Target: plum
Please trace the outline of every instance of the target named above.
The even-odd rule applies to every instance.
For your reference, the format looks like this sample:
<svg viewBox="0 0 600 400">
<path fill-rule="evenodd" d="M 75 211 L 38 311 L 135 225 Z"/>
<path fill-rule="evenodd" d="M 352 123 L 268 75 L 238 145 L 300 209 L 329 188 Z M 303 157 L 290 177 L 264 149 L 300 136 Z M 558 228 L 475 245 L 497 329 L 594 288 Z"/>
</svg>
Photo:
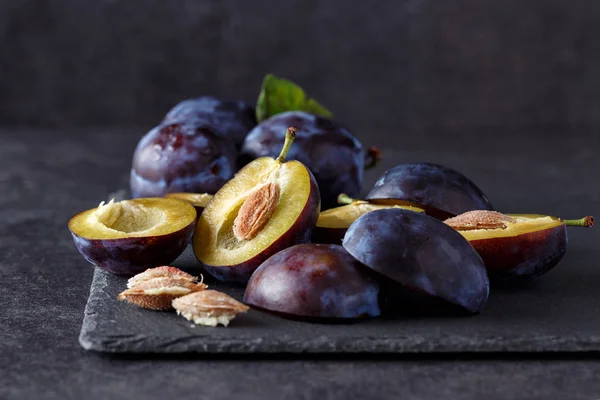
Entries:
<svg viewBox="0 0 600 400">
<path fill-rule="evenodd" d="M 130 175 L 130 186 L 133 197 L 159 197 L 171 192 L 190 192 L 214 194 L 218 189 L 234 175 L 236 168 L 236 152 L 232 142 L 216 133 L 213 128 L 197 119 L 186 122 L 164 124 L 156 127 L 146 134 L 140 141 L 134 153 L 132 169 Z"/>
<path fill-rule="evenodd" d="M 84 258 L 92 264 L 114 274 L 128 276 L 135 275 L 149 268 L 171 263 L 182 253 L 189 243 L 194 230 L 196 219 L 196 210 L 192 205 L 183 200 L 163 198 L 144 198 L 117 202 L 101 203 L 99 207 L 82 212 L 71 218 L 68 225 L 78 250 Z"/>
<path fill-rule="evenodd" d="M 378 316 L 380 312 L 378 301 L 379 293 L 379 284 L 368 275 L 366 268 L 353 258 L 339 245 L 301 244 L 286 249 L 270 257 L 252 274 L 245 292 L 244 302 L 255 307 L 277 313 L 284 316 L 317 319 L 353 319 Z"/>
<path fill-rule="evenodd" d="M 252 273 L 267 258 L 279 251 L 296 244 L 309 242 L 313 230 L 316 224 L 320 208 L 319 190 L 312 174 L 303 164 L 297 161 L 287 161 L 286 156 L 298 132 L 292 126 L 287 130 L 285 143 L 278 158 L 264 157 L 249 163 L 218 191 L 199 217 L 193 240 L 193 247 L 196 257 L 203 265 L 206 272 L 222 281 L 246 283 Z"/>
<path fill-rule="evenodd" d="M 465 213 L 449 219 L 444 222 L 458 231 L 464 236 L 481 256 L 486 266 L 490 278 L 497 279 L 504 279 L 520 277 L 533 277 L 545 274 L 558 264 L 566 252 L 568 240 L 566 226 L 592 227 L 594 223 L 593 217 L 588 216 L 578 220 L 563 220 L 556 217 L 534 214 L 509 214 L 505 215 L 494 211 L 477 210 Z"/>
<path fill-rule="evenodd" d="M 196 119 L 201 120 L 203 124 L 210 126 L 212 131 L 233 141 L 238 149 L 240 148 L 246 135 L 256 124 L 256 120 L 254 107 L 248 103 L 241 101 L 236 101 L 222 100 L 209 96 L 205 96 L 182 101 L 172 108 L 166 115 L 163 121 L 163 124 L 186 122 L 192 121 Z"/>
<path fill-rule="evenodd" d="M 358 196 L 361 190 L 365 165 L 365 152 L 361 143 L 346 127 L 330 119 L 303 112 L 285 112 L 269 118 L 258 125 L 248 134 L 243 144 L 240 159 L 246 162 L 264 156 L 276 157 L 285 139 L 285 130 L 289 125 L 297 128 L 299 132 L 296 142 L 288 155 L 289 159 L 298 160 L 308 167 L 315 176 L 320 190 L 323 210 L 337 205 L 337 196 L 341 193 L 345 193 L 352 197 Z"/>
<path fill-rule="evenodd" d="M 396 287 L 407 289 L 439 298 L 473 313 L 479 312 L 484 306 L 487 300 L 489 291 L 489 281 L 483 261 L 467 240 L 456 231 L 437 219 L 422 213 L 396 208 L 372 211 L 361 216 L 348 228 L 343 240 L 343 246 L 353 257 L 391 282 L 397 283 Z"/>
<path fill-rule="evenodd" d="M 376 210 L 396 207 L 408 209 L 418 212 L 423 212 L 423 209 L 406 205 L 389 205 L 373 204 L 363 200 L 353 199 L 343 193 L 338 196 L 338 203 L 345 205 L 329 209 L 320 213 L 312 238 L 312 243 L 335 244 L 340 244 L 348 227 L 359 217 L 364 214 Z"/>
<path fill-rule="evenodd" d="M 377 181 L 365 198 L 374 203 L 384 204 L 390 202 L 398 205 L 398 201 L 424 208 L 426 213 L 442 220 L 471 210 L 493 210 L 492 205 L 486 196 L 472 181 L 462 174 L 452 169 L 432 163 L 408 163 L 399 165 L 385 172 Z"/>
</svg>

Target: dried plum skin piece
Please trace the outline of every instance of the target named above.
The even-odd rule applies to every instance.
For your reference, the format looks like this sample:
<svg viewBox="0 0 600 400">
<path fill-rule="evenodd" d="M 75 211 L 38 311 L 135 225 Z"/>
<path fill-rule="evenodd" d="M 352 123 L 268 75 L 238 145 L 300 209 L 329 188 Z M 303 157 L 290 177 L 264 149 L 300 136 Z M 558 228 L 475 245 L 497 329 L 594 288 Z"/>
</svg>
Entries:
<svg viewBox="0 0 600 400">
<path fill-rule="evenodd" d="M 309 168 L 316 178 L 321 193 L 322 209 L 326 209 L 337 206 L 337 196 L 341 193 L 345 193 L 352 197 L 357 197 L 362 189 L 363 173 L 365 166 L 365 153 L 359 140 L 344 126 L 333 120 L 304 112 L 286 112 L 274 116 L 264 121 L 258 125 L 248 134 L 242 147 L 240 159 L 246 162 L 264 156 L 277 157 L 285 138 L 285 130 L 289 125 L 297 128 L 299 132 L 295 143 L 288 155 L 288 159 L 300 161 Z"/>
<path fill-rule="evenodd" d="M 431 163 L 408 163 L 399 165 L 386 171 L 378 180 L 367 195 L 367 199 L 375 202 L 387 199 L 403 200 L 410 203 L 424 207 L 427 213 L 441 219 L 464 213 L 471 210 L 493 210 L 491 203 L 483 191 L 464 175 L 450 168 Z"/>
<path fill-rule="evenodd" d="M 339 245 L 301 244 L 286 249 L 270 257 L 255 271 L 249 282 L 245 293 L 244 302 L 256 307 L 287 316 L 304 318 L 325 319 L 354 319 L 379 316 L 380 312 L 378 300 L 379 294 L 379 284 L 370 277 L 366 269 Z"/>
<path fill-rule="evenodd" d="M 489 281 L 483 261 L 466 239 L 456 231 L 437 219 L 423 214 L 401 209 L 384 209 L 370 212 L 357 219 L 347 231 L 343 241 L 344 248 L 354 257 L 363 264 L 405 288 L 411 288 L 440 298 L 474 313 L 481 311 L 487 300 L 489 292 Z"/>
</svg>

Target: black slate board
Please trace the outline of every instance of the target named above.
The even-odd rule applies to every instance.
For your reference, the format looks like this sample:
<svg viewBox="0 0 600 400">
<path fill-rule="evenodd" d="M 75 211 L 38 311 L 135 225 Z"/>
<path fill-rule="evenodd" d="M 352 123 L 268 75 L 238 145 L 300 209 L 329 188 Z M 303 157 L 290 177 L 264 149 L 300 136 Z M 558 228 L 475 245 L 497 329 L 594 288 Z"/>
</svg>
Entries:
<svg viewBox="0 0 600 400">
<path fill-rule="evenodd" d="M 596 237 L 580 230 L 570 230 L 571 237 L 577 244 L 571 247 L 563 261 L 555 270 L 533 283 L 515 288 L 494 289 L 486 308 L 481 315 L 466 317 L 396 317 L 392 319 L 380 318 L 352 324 L 320 324 L 288 320 L 253 310 L 233 321 L 228 328 L 197 327 L 174 313 L 149 311 L 116 300 L 117 294 L 125 288 L 126 280 L 96 269 L 79 341 L 85 349 L 105 352 L 210 353 L 375 353 L 464 352 L 567 352 L 600 351 L 600 271 L 593 261 L 592 242 Z M 228 293 L 239 300 L 243 295 L 243 288 L 231 287 L 208 280 L 211 287 Z M 189 249 L 174 265 L 186 269 L 198 267 L 192 253 Z"/>
<path fill-rule="evenodd" d="M 569 228 L 569 248 L 564 258 L 556 268 L 530 285 L 511 289 L 493 289 L 488 303 L 482 314 L 474 317 L 448 317 L 377 319 L 349 325 L 324 325 L 286 320 L 256 311 L 240 316 L 227 328 L 192 327 L 189 322 L 174 314 L 146 311 L 117 301 L 116 296 L 125 286 L 125 280 L 96 271 L 80 337 L 81 344 L 87 349 L 110 352 L 283 353 L 369 352 L 378 353 L 458 352 L 571 352 L 600 351 L 600 228 L 589 229 Z M 600 214 L 600 188 L 595 179 L 600 169 L 600 160 L 596 155 L 600 146 L 600 137 L 595 133 L 588 135 L 550 135 L 544 130 L 536 134 L 524 134 L 518 131 L 484 129 L 477 132 L 477 141 L 466 135 L 404 135 L 401 142 L 389 141 L 386 132 L 376 132 L 373 139 L 386 150 L 384 159 L 376 169 L 367 171 L 364 187 L 369 188 L 378 176 L 401 160 L 405 162 L 429 160 L 452 167 L 467 174 L 488 194 L 496 208 L 505 212 L 542 213 L 570 218 Z M 197 268 L 198 264 L 189 250 L 174 265 L 184 268 Z M 210 283 L 214 288 L 221 289 L 240 299 L 243 290 Z M 94 178 L 94 182 L 107 176 L 103 174 Z M 125 191 L 116 196 L 128 196 Z"/>
</svg>

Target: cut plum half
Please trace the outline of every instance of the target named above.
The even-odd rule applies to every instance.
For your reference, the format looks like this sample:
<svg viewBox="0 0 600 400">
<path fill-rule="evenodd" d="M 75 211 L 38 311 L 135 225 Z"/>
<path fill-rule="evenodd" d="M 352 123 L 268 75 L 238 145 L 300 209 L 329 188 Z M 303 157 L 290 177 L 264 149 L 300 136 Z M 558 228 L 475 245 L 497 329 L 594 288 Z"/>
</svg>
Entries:
<svg viewBox="0 0 600 400">
<path fill-rule="evenodd" d="M 164 197 L 170 198 L 174 198 L 186 201 L 194 206 L 199 216 L 207 205 L 212 200 L 213 196 L 212 194 L 204 193 L 177 192 L 176 192 L 174 193 L 167 193 Z"/>
<path fill-rule="evenodd" d="M 171 263 L 183 252 L 190 240 L 193 233 L 196 217 L 196 209 L 190 204 L 182 200 L 165 198 L 141 198 L 117 202 L 101 203 L 98 207 L 80 213 L 71 218 L 68 225 L 78 250 L 87 261 L 113 274 L 131 276 L 150 268 Z"/>
<path fill-rule="evenodd" d="M 349 254 L 339 245 L 303 244 L 291 247 L 274 255 L 264 262 L 252 275 L 245 292 L 244 302 L 254 307 L 273 312 L 285 317 L 308 319 L 320 321 L 361 319 L 378 316 L 381 312 L 378 301 L 379 293 L 379 284 L 368 274 L 368 270 Z"/>
<path fill-rule="evenodd" d="M 399 208 L 417 212 L 424 212 L 422 208 L 409 205 L 375 204 L 368 201 L 353 199 L 343 193 L 338 196 L 338 203 L 344 205 L 321 212 L 317 221 L 317 224 L 312 236 L 312 243 L 335 244 L 341 244 L 346 231 L 351 224 L 361 216 L 369 212 L 382 209 L 395 208 Z"/>
<path fill-rule="evenodd" d="M 358 218 L 349 228 L 343 240 L 343 247 L 357 260 L 379 274 L 384 285 L 390 288 L 386 293 L 390 299 L 399 298 L 398 293 L 407 292 L 426 295 L 421 297 L 425 301 L 429 297 L 436 298 L 472 313 L 480 312 L 487 302 L 489 291 L 489 282 L 485 267 L 481 258 L 465 238 L 447 225 L 433 217 L 421 213 L 395 208 L 371 211 Z M 407 305 L 396 302 L 390 305 L 395 308 Z M 414 308 L 422 306 L 415 301 Z"/>
<path fill-rule="evenodd" d="M 572 226 L 591 227 L 594 222 L 593 217 L 587 217 L 577 220 L 564 220 L 552 216 L 533 214 L 502 214 L 497 212 L 482 210 L 475 210 L 449 219 L 444 222 L 458 231 L 462 236 L 466 238 L 481 256 L 491 278 L 532 277 L 545 274 L 558 264 L 566 252 L 568 242 L 566 226 Z"/>
<path fill-rule="evenodd" d="M 398 204 L 411 205 L 423 208 L 427 214 L 442 220 L 472 210 L 492 210 L 493 208 L 488 198 L 476 184 L 460 172 L 447 167 L 431 163 L 410 163 L 398 165 L 387 171 L 380 177 L 367 195 L 367 199 L 371 202 L 381 204 Z"/>
<path fill-rule="evenodd" d="M 295 128 L 289 128 L 283 150 L 277 159 L 266 157 L 255 160 L 238 172 L 235 177 L 221 188 L 204 210 L 198 221 L 193 241 L 194 253 L 207 272 L 219 280 L 246 283 L 254 270 L 266 259 L 277 252 L 293 245 L 309 241 L 320 211 L 320 197 L 318 187 L 312 174 L 300 161 L 285 161 L 286 154 L 295 137 L 296 132 Z"/>
</svg>

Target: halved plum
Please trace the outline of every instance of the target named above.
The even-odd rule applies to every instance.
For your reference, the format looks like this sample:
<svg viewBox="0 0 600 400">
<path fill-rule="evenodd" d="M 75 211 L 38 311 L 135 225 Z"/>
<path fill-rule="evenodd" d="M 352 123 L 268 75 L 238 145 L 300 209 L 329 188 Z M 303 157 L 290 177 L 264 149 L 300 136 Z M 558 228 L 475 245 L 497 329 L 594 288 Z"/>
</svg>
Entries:
<svg viewBox="0 0 600 400">
<path fill-rule="evenodd" d="M 339 245 L 303 244 L 288 248 L 270 257 L 252 274 L 244 295 L 244 303 L 288 317 L 308 318 L 318 320 L 355 319 L 378 316 L 380 312 L 378 300 L 379 294 L 379 284 L 369 276 L 365 268 Z"/>
<path fill-rule="evenodd" d="M 497 212 L 481 210 L 467 212 L 444 222 L 458 231 L 461 235 L 467 239 L 483 259 L 490 278 L 533 277 L 545 274 L 558 264 L 566 252 L 568 240 L 566 226 L 577 226 L 588 227 L 593 226 L 593 217 L 587 217 L 577 220 L 562 220 L 556 217 L 534 214 L 509 214 L 505 215 Z"/>
<path fill-rule="evenodd" d="M 366 197 L 371 202 L 381 204 L 397 204 L 402 203 L 423 208 L 427 214 L 442 220 L 472 210 L 493 210 L 492 206 L 486 195 L 472 181 L 462 174 L 450 168 L 431 163 L 408 163 L 399 165 L 385 172 L 377 181 Z"/>
<path fill-rule="evenodd" d="M 489 281 L 483 261 L 466 239 L 443 222 L 425 214 L 396 208 L 371 211 L 359 217 L 349 228 L 343 240 L 343 246 L 353 257 L 385 278 L 388 283 L 394 283 L 398 290 L 408 290 L 436 297 L 473 313 L 479 312 L 485 305 L 489 292 Z"/>
<path fill-rule="evenodd" d="M 174 193 L 169 193 L 165 194 L 165 197 L 170 198 L 174 198 L 186 201 L 191 204 L 196 208 L 197 213 L 198 217 L 211 200 L 212 200 L 213 196 L 212 194 L 204 193 L 177 192 L 176 192 Z"/>
<path fill-rule="evenodd" d="M 364 200 L 353 199 L 343 193 L 338 196 L 338 203 L 343 204 L 342 206 L 326 210 L 320 213 L 312 238 L 312 243 L 337 244 L 341 244 L 344 236 L 349 226 L 359 217 L 369 212 L 381 209 L 394 208 L 399 208 L 406 209 L 417 212 L 423 212 L 423 209 L 407 205 L 396 205 L 374 204 Z"/>
<path fill-rule="evenodd" d="M 114 274 L 128 276 L 134 275 L 147 269 L 171 263 L 184 251 L 192 236 L 196 218 L 196 210 L 192 205 L 182 200 L 162 198 L 140 198 L 116 202 L 102 203 L 96 208 L 82 212 L 71 218 L 68 225 L 78 250 L 86 260 L 96 266 Z"/>
<path fill-rule="evenodd" d="M 281 250 L 296 244 L 308 242 L 316 223 L 320 208 L 320 197 L 318 187 L 312 173 L 299 161 L 286 161 L 285 158 L 297 131 L 293 128 L 288 128 L 283 150 L 277 159 L 266 157 L 255 160 L 241 170 L 216 193 L 199 218 L 193 240 L 194 253 L 207 272 L 219 280 L 246 283 L 252 273 L 264 260 Z"/>
</svg>

